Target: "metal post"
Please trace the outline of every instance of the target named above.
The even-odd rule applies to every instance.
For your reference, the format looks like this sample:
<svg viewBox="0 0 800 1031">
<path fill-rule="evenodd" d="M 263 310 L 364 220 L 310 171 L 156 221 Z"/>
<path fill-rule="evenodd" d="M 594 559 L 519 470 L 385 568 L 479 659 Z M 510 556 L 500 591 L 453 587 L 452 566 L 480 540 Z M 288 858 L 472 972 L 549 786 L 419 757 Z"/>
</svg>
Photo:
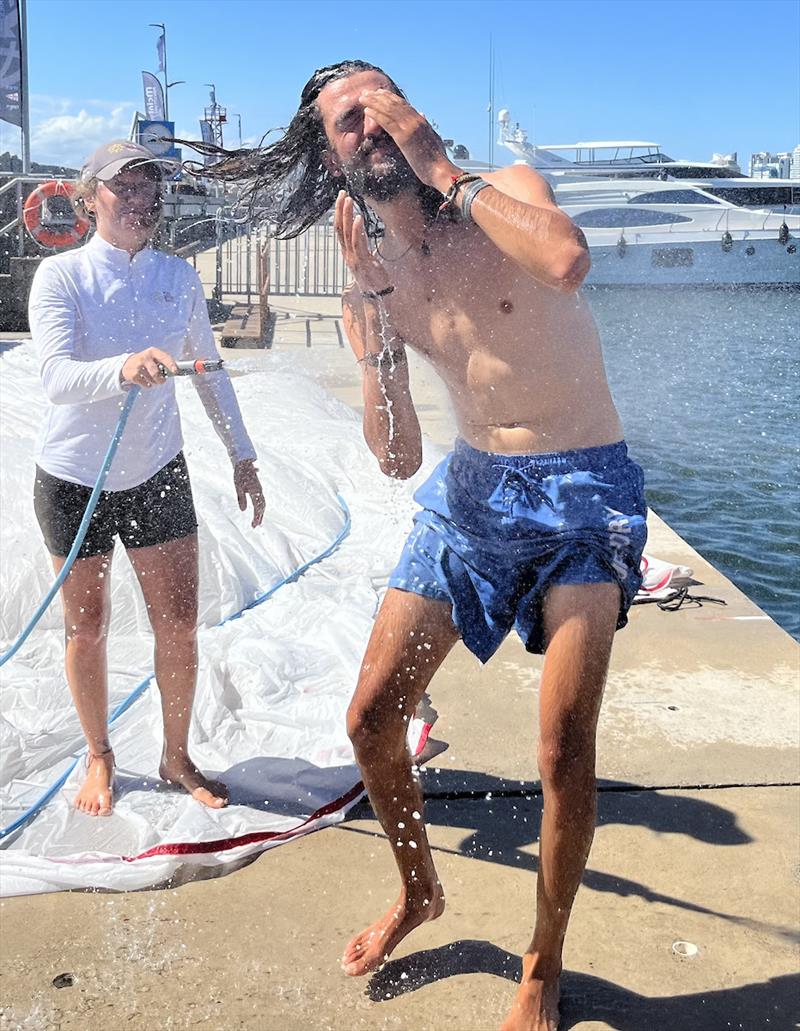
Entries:
<svg viewBox="0 0 800 1031">
<path fill-rule="evenodd" d="M 294 294 L 300 294 L 300 251 L 298 239 L 296 236 L 293 241 L 294 245 Z"/>
<path fill-rule="evenodd" d="M 212 142 L 220 147 L 224 146 L 223 130 L 222 126 L 227 120 L 227 110 L 217 103 L 215 88 L 215 83 L 207 83 L 210 89 L 210 106 L 204 109 L 204 113 L 205 121 L 210 124 L 212 136 Z"/>
<path fill-rule="evenodd" d="M 167 66 L 167 54 L 166 31 L 165 25 L 162 24 L 164 45 L 164 59 L 165 109 L 165 117 L 168 122 L 169 120 L 169 98 L 168 94 L 169 90 Z"/>
<path fill-rule="evenodd" d="M 22 144 L 22 175 L 30 175 L 30 153 L 29 96 L 27 49 L 27 0 L 20 0 L 20 10 L 21 76 L 21 122 Z M 22 229 L 20 225 L 20 240 L 22 237 Z"/>
<path fill-rule="evenodd" d="M 495 66 L 492 35 L 490 33 L 489 38 L 489 97 L 488 110 L 489 132 L 489 159 L 490 169 L 493 168 L 494 148 L 494 88 Z"/>
<path fill-rule="evenodd" d="M 18 247 L 18 257 L 24 257 L 25 253 L 25 241 L 23 217 L 23 197 L 22 180 L 17 178 L 16 187 L 17 221 Z"/>
<path fill-rule="evenodd" d="M 249 308 L 251 303 L 252 283 L 252 257 L 251 253 L 253 241 L 252 238 L 252 224 L 248 222 L 247 231 L 246 272 L 247 294 L 247 304 Z"/>
<path fill-rule="evenodd" d="M 235 240 L 236 246 L 236 293 L 240 294 L 243 292 L 241 288 L 242 286 L 242 237 L 240 232 L 237 228 Z"/>
<path fill-rule="evenodd" d="M 212 292 L 212 298 L 221 304 L 222 297 L 222 209 L 218 208 L 215 218 L 216 240 L 216 254 L 215 285 Z"/>
<path fill-rule="evenodd" d="M 169 121 L 168 85 L 167 66 L 166 28 L 164 23 L 150 23 L 150 27 L 156 27 L 161 29 L 164 42 L 163 51 L 163 64 L 164 86 L 165 112 L 165 119 Z"/>
</svg>

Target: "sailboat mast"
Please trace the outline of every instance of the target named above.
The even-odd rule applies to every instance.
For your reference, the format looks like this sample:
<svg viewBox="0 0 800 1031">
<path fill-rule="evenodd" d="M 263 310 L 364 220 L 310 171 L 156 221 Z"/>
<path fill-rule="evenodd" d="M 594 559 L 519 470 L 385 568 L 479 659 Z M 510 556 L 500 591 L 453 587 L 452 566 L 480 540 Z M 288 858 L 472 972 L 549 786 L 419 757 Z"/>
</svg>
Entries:
<svg viewBox="0 0 800 1031">
<path fill-rule="evenodd" d="M 489 80 L 488 87 L 489 101 L 488 106 L 489 150 L 489 161 L 490 167 L 493 167 L 494 143 L 494 54 L 492 37 L 490 33 L 489 40 Z"/>
</svg>

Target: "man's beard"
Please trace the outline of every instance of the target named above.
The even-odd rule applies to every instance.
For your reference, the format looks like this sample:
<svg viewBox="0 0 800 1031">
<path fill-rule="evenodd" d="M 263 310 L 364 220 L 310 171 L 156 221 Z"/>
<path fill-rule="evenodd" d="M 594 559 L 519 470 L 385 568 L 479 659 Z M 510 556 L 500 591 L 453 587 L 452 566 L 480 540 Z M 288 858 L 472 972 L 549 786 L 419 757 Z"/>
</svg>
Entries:
<svg viewBox="0 0 800 1031">
<path fill-rule="evenodd" d="M 381 202 L 390 201 L 402 193 L 418 189 L 420 181 L 399 148 L 388 137 L 364 149 L 364 144 L 355 155 L 349 165 L 343 169 L 347 183 L 353 193 Z M 383 158 L 380 170 L 369 163 L 368 158 L 370 153 L 378 147 L 382 149 L 387 146 L 388 139 L 388 151 Z"/>
</svg>

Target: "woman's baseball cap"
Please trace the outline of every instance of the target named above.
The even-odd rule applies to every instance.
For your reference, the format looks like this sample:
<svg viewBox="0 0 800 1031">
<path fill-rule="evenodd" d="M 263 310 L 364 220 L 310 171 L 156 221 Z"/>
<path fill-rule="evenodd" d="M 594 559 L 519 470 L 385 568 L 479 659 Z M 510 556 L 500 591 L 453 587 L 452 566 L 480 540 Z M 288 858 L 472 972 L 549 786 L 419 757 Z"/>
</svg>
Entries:
<svg viewBox="0 0 800 1031">
<path fill-rule="evenodd" d="M 160 175 L 175 164 L 156 158 L 148 148 L 141 144 L 126 140 L 114 140 L 97 148 L 82 166 L 80 178 L 85 180 L 98 179 L 105 182 L 110 180 L 131 162 L 147 163 L 155 167 Z"/>
</svg>

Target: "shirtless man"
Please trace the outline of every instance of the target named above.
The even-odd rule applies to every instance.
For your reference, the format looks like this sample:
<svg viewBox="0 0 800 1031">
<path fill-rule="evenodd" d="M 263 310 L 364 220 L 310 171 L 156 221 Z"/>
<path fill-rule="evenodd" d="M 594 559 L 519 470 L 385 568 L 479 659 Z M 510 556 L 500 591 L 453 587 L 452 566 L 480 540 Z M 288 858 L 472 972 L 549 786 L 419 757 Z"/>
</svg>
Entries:
<svg viewBox="0 0 800 1031">
<path fill-rule="evenodd" d="M 415 496 L 422 506 L 375 623 L 348 716 L 348 729 L 369 797 L 394 853 L 402 883 L 396 905 L 345 946 L 343 972 L 360 976 L 378 968 L 412 929 L 443 914 L 444 898 L 426 835 L 421 791 L 414 777 L 406 743 L 407 723 L 431 678 L 459 637 L 484 662 L 515 624 L 529 650 L 546 654 L 540 689 L 539 771 L 544 795 L 535 930 L 523 960 L 522 981 L 502 1031 L 554 1031 L 557 1025 L 562 949 L 570 912 L 592 841 L 596 813 L 595 733 L 612 640 L 639 585 L 639 560 L 646 532 L 641 470 L 626 455 L 622 428 L 609 392 L 595 323 L 578 289 L 590 266 L 584 235 L 557 207 L 547 183 L 529 167 L 511 166 L 452 189 L 462 170 L 450 161 L 438 136 L 384 72 L 363 62 L 347 62 L 317 71 L 303 91 L 300 107 L 283 140 L 253 156 L 249 170 L 265 197 L 293 170 L 291 197 L 282 196 L 282 235 L 295 235 L 335 201 L 335 225 L 353 281 L 342 296 L 346 332 L 363 371 L 364 437 L 386 475 L 405 479 L 419 470 L 422 434 L 409 390 L 406 347 L 425 355 L 448 386 L 461 436 L 452 452 Z M 386 227 L 378 248 L 371 246 L 363 218 L 370 208 Z M 241 155 L 232 156 L 229 177 L 242 176 Z"/>
</svg>

